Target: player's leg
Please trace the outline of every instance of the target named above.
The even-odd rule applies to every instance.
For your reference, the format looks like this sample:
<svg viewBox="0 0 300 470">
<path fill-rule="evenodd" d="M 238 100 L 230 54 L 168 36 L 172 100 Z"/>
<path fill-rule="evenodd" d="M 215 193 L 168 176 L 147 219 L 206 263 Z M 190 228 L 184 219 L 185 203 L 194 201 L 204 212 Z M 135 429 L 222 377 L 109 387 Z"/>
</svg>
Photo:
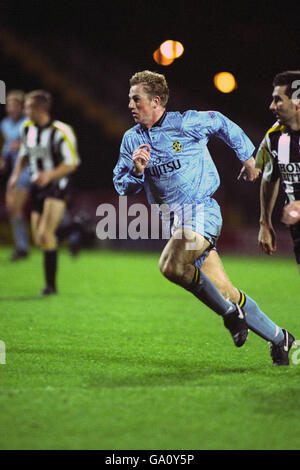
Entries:
<svg viewBox="0 0 300 470">
<path fill-rule="evenodd" d="M 202 267 L 203 271 L 226 298 L 228 298 L 232 301 L 238 303 L 245 313 L 246 322 L 249 328 L 263 338 L 276 344 L 283 340 L 283 334 L 282 329 L 278 326 L 262 312 L 254 300 L 250 298 L 247 294 L 234 287 L 226 273 L 222 262 L 218 254 L 214 249 L 208 255 L 205 260 Z"/>
<path fill-rule="evenodd" d="M 43 211 L 39 222 L 38 231 L 38 238 L 39 244 L 43 251 L 44 255 L 44 269 L 46 285 L 42 292 L 43 295 L 51 294 L 56 292 L 57 255 L 57 246 L 56 231 L 65 211 L 66 205 L 64 200 L 53 198 L 46 198 L 44 202 Z"/>
<path fill-rule="evenodd" d="M 210 243 L 201 235 L 189 229 L 178 229 L 169 240 L 161 254 L 159 262 L 159 266 L 161 273 L 171 281 L 186 288 L 190 285 L 194 277 L 195 272 L 194 261 L 206 250 L 210 247 Z"/>
<path fill-rule="evenodd" d="M 206 275 L 214 284 L 225 298 L 230 300 L 235 303 L 239 303 L 241 295 L 239 290 L 233 286 L 225 270 L 222 262 L 216 250 L 211 250 L 208 254 L 203 263 L 201 269 Z"/>
<path fill-rule="evenodd" d="M 299 275 L 300 273 L 300 222 L 297 223 L 293 225 L 290 225 L 290 231 L 292 238 L 295 257 L 298 267 Z"/>
<path fill-rule="evenodd" d="M 221 315 L 225 314 L 228 310 L 231 311 L 235 310 L 233 304 L 225 299 L 211 281 L 206 277 L 204 273 L 194 266 L 195 260 L 201 256 L 211 245 L 203 236 L 189 229 L 179 229 L 173 235 L 165 247 L 161 255 L 159 262 L 159 267 L 162 274 L 168 279 L 184 288 L 189 290 L 197 296 L 200 300 L 217 313 Z M 192 246 L 193 249 L 188 249 Z"/>
<path fill-rule="evenodd" d="M 209 279 L 194 263 L 200 257 L 211 247 L 211 244 L 200 234 L 188 229 L 184 229 L 176 231 L 167 244 L 160 257 L 159 266 L 161 273 L 168 279 L 186 289 L 192 293 L 207 306 L 223 317 L 225 325 L 230 331 L 237 346 L 242 346 L 246 339 L 248 331 L 245 322 L 243 313 L 238 306 L 226 299 Z"/>
<path fill-rule="evenodd" d="M 12 255 L 11 260 L 14 261 L 26 257 L 28 253 L 28 239 L 25 220 L 23 212 L 26 202 L 27 202 L 29 193 L 27 189 L 19 187 L 12 189 L 7 189 L 6 194 L 6 207 L 8 211 L 13 233 L 16 248 Z"/>
<path fill-rule="evenodd" d="M 40 246 L 38 236 L 38 231 L 41 214 L 37 211 L 33 210 L 30 215 L 31 229 L 32 236 L 34 244 L 39 247 Z"/>
</svg>

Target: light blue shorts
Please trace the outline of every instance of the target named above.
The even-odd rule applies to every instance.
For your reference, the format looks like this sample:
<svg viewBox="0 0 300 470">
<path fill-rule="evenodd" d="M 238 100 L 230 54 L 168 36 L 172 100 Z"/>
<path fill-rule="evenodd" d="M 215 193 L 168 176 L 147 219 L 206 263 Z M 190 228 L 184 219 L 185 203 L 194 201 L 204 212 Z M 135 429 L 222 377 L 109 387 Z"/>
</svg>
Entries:
<svg viewBox="0 0 300 470">
<path fill-rule="evenodd" d="M 218 203 L 213 198 L 207 197 L 200 202 L 202 203 L 192 204 L 187 204 L 182 207 L 175 208 L 174 213 L 171 219 L 171 235 L 175 234 L 175 231 L 181 228 L 186 228 L 198 233 L 208 240 L 211 245 L 194 263 L 197 267 L 201 268 L 205 259 L 211 250 L 211 249 L 215 249 L 218 238 L 221 232 L 222 224 L 222 220 L 221 211 Z M 187 249 L 200 249 L 197 247 L 193 247 L 192 242 Z"/>
<path fill-rule="evenodd" d="M 29 167 L 27 167 L 22 170 L 15 186 L 15 189 L 18 189 L 29 190 L 31 185 L 30 172 Z"/>
</svg>

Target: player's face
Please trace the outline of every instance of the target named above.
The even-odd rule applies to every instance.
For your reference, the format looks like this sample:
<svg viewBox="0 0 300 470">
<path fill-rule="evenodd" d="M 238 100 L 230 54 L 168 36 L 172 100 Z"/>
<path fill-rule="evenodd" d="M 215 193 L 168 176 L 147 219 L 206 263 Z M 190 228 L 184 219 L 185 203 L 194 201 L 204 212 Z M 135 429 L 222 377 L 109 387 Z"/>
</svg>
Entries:
<svg viewBox="0 0 300 470">
<path fill-rule="evenodd" d="M 13 120 L 17 121 L 21 116 L 23 112 L 23 107 L 21 103 L 18 100 L 14 99 L 8 99 L 6 105 L 6 111 L 8 116 Z"/>
<path fill-rule="evenodd" d="M 144 89 L 143 84 L 139 84 L 131 87 L 129 94 L 129 104 L 128 106 L 132 114 L 133 118 L 135 122 L 143 124 L 147 127 L 151 127 L 153 123 L 155 102 L 149 98 L 149 96 Z"/>
<path fill-rule="evenodd" d="M 28 98 L 25 102 L 25 104 L 24 109 L 25 113 L 29 119 L 35 122 L 38 122 L 40 117 L 41 112 L 41 108 L 40 107 L 36 105 L 35 100 L 31 98 Z"/>
<path fill-rule="evenodd" d="M 285 86 L 275 86 L 272 95 L 273 99 L 270 106 L 270 110 L 272 111 L 276 118 L 280 123 L 285 124 L 291 121 L 297 115 L 297 110 L 296 106 L 293 102 L 285 93 L 287 87 Z"/>
</svg>

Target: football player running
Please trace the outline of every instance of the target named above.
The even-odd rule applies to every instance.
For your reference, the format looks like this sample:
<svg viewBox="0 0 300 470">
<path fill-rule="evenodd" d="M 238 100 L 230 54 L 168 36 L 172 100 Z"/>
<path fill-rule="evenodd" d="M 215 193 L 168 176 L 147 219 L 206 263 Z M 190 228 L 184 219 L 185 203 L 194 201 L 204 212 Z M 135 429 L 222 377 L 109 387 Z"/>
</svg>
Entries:
<svg viewBox="0 0 300 470">
<path fill-rule="evenodd" d="M 219 137 L 233 149 L 243 166 L 242 179 L 254 182 L 260 176 L 260 170 L 256 169 L 253 154 L 254 146 L 239 126 L 217 111 L 200 112 L 191 110 L 182 113 L 165 111 L 169 95 L 168 86 L 164 75 L 148 71 L 141 71 L 130 78 L 129 109 L 136 124 L 124 134 L 121 145 L 119 159 L 114 170 L 114 185 L 120 195 L 137 194 L 144 188 L 149 203 L 153 206 L 173 208 L 162 215 L 162 221 L 165 226 L 171 225 L 171 236 L 160 257 L 159 268 L 163 276 L 190 292 L 222 318 L 225 326 L 231 334 L 235 345 L 240 348 L 246 341 L 249 329 L 271 343 L 271 357 L 275 366 L 290 364 L 288 354 L 295 339 L 292 335 L 278 326 L 262 312 L 256 303 L 249 296 L 232 285 L 224 269 L 216 249 L 216 243 L 221 231 L 222 219 L 219 205 L 212 197 L 220 182 L 218 173 L 207 148 L 208 139 L 212 136 Z"/>
</svg>

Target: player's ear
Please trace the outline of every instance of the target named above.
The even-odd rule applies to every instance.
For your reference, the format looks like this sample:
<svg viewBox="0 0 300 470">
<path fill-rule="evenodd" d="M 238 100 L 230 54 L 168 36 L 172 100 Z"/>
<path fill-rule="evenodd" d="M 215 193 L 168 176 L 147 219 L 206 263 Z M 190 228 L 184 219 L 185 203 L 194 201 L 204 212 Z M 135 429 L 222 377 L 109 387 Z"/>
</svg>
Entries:
<svg viewBox="0 0 300 470">
<path fill-rule="evenodd" d="M 152 99 L 153 107 L 156 108 L 161 104 L 161 100 L 159 96 L 157 95 L 158 96 L 154 96 Z"/>
</svg>

